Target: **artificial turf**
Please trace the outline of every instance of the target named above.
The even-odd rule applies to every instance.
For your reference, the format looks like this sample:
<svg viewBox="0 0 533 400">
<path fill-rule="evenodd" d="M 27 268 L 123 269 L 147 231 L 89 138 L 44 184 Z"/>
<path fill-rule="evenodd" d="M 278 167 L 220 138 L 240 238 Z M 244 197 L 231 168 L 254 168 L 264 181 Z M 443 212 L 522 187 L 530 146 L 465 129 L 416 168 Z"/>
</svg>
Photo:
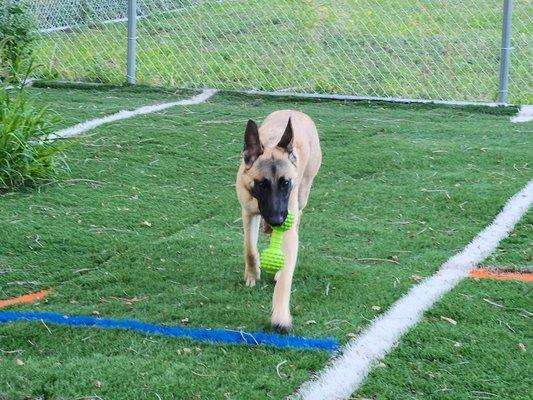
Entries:
<svg viewBox="0 0 533 400">
<path fill-rule="evenodd" d="M 253 330 L 267 329 L 273 283 L 265 279 L 255 289 L 244 288 L 240 212 L 233 186 L 242 146 L 243 129 L 248 118 L 260 120 L 273 110 L 292 107 L 309 113 L 317 123 L 325 156 L 301 224 L 301 250 L 293 290 L 294 334 L 319 337 L 332 336 L 345 343 L 423 277 L 431 274 L 450 256 L 470 241 L 498 212 L 507 199 L 520 189 L 530 177 L 531 142 L 529 126 L 509 124 L 509 114 L 515 111 L 339 102 L 312 102 L 219 94 L 201 105 L 176 108 L 99 127 L 87 137 L 75 139 L 68 153 L 71 173 L 60 183 L 0 196 L 0 298 L 6 298 L 49 287 L 55 291 L 41 303 L 15 308 L 21 310 L 54 311 L 117 318 L 134 318 L 160 323 Z M 106 398 L 247 398 L 280 398 L 289 394 L 327 361 L 328 353 L 210 345 L 123 332 L 108 332 L 20 323 L 0 326 L 0 396 L 7 398 L 35 397 L 60 398 L 95 396 Z M 34 88 L 36 101 L 45 102 L 72 124 L 86 118 L 85 107 L 64 107 L 67 92 L 91 108 L 95 98 L 109 98 L 101 104 L 111 111 L 140 104 L 148 96 L 92 91 Z"/>
<path fill-rule="evenodd" d="M 503 270 L 507 270 L 526 271 L 533 272 L 533 211 L 530 210 L 517 225 L 513 232 L 509 236 L 508 238 L 504 239 L 496 251 L 490 256 L 489 256 L 484 264 L 490 268 L 495 268 Z"/>
<path fill-rule="evenodd" d="M 531 283 L 512 282 L 477 281 L 470 279 L 460 284 L 432 308 L 418 325 L 402 339 L 398 347 L 376 368 L 353 398 L 390 399 L 398 400 L 409 399 L 461 400 L 472 399 L 531 399 L 533 368 L 531 361 L 531 351 L 533 347 L 533 331 L 531 323 L 533 295 Z M 451 323 L 441 317 L 451 318 L 456 324 Z"/>
<path fill-rule="evenodd" d="M 179 100 L 194 95 L 194 91 L 182 90 L 178 91 L 143 87 L 124 87 L 96 85 L 74 85 L 66 83 L 56 84 L 52 87 L 48 86 L 46 82 L 35 81 L 33 89 L 29 92 L 34 101 L 44 104 L 52 104 L 50 112 L 58 119 L 57 128 L 64 128 L 86 120 L 105 116 L 126 109 L 133 109 L 147 105 Z"/>
</svg>

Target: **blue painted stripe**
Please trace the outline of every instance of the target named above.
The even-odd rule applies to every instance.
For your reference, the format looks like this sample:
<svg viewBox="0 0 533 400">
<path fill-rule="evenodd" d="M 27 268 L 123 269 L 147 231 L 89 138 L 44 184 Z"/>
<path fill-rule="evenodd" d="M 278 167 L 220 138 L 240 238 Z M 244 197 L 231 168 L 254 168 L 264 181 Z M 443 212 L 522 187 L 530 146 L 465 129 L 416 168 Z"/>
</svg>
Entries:
<svg viewBox="0 0 533 400">
<path fill-rule="evenodd" d="M 262 345 L 279 348 L 288 348 L 304 350 L 318 350 L 333 351 L 339 349 L 339 342 L 332 338 L 314 338 L 278 335 L 273 333 L 236 331 L 225 329 L 191 328 L 186 327 L 158 325 L 135 320 L 124 320 L 96 318 L 89 316 L 72 316 L 49 312 L 0 312 L 0 323 L 6 323 L 18 321 L 43 321 L 47 323 L 54 324 L 81 327 L 98 327 L 106 329 L 126 329 L 150 335 L 152 334 L 197 340 L 203 342 L 210 342 L 228 344 L 243 344 L 255 346 Z"/>
</svg>

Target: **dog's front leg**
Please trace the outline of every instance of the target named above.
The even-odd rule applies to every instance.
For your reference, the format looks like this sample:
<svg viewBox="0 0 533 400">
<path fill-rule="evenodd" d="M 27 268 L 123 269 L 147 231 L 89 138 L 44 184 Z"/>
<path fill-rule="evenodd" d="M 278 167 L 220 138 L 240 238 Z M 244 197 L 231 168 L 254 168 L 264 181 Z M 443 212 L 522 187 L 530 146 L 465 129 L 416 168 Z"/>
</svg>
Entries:
<svg viewBox="0 0 533 400">
<path fill-rule="evenodd" d="M 243 209 L 242 212 L 242 216 L 244 232 L 244 245 L 245 267 L 244 278 L 246 286 L 253 287 L 260 278 L 260 270 L 259 257 L 257 247 L 258 236 L 260 220 L 260 215 L 251 214 Z"/>
<path fill-rule="evenodd" d="M 298 248 L 298 230 L 300 215 L 297 207 L 293 211 L 295 218 L 293 225 L 290 230 L 284 233 L 282 249 L 285 255 L 285 263 L 283 269 L 277 273 L 277 281 L 274 289 L 272 311 L 271 324 L 277 331 L 285 333 L 291 329 L 292 321 L 290 310 L 290 299 L 293 276 L 297 260 Z"/>
</svg>

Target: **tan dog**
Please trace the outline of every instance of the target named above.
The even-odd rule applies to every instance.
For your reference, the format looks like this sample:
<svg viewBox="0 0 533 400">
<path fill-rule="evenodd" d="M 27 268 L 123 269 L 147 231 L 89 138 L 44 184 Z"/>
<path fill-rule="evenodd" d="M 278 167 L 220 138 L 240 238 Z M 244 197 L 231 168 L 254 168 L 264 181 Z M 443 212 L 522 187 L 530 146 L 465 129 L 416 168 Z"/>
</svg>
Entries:
<svg viewBox="0 0 533 400">
<path fill-rule="evenodd" d="M 279 331 L 286 332 L 291 329 L 291 317 L 289 305 L 293 275 L 297 259 L 298 245 L 298 229 L 302 210 L 306 205 L 313 180 L 320 167 L 322 155 L 316 127 L 310 117 L 303 113 L 290 110 L 280 110 L 268 115 L 259 129 L 253 121 L 249 120 L 245 132 L 243 158 L 238 172 L 236 185 L 238 198 L 241 204 L 244 233 L 245 271 L 244 277 L 246 285 L 252 287 L 260 277 L 260 268 L 257 247 L 258 234 L 261 217 L 271 226 L 278 226 L 283 223 L 289 210 L 294 214 L 294 223 L 289 231 L 285 232 L 282 247 L 285 257 L 285 266 L 275 275 L 276 283 L 274 291 L 271 322 L 273 327 Z"/>
</svg>

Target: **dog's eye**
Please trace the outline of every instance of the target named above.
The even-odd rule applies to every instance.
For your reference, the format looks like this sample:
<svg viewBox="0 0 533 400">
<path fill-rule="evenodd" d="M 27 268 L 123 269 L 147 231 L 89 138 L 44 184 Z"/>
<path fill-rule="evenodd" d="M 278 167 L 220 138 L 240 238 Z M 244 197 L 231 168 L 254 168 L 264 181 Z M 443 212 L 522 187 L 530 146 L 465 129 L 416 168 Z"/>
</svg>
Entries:
<svg viewBox="0 0 533 400">
<path fill-rule="evenodd" d="M 290 181 L 284 178 L 281 178 L 280 181 L 280 187 L 285 188 L 289 187 Z"/>
<path fill-rule="evenodd" d="M 258 182 L 257 183 L 258 187 L 262 188 L 263 189 L 267 187 L 268 183 L 266 179 L 264 179 Z"/>
</svg>

